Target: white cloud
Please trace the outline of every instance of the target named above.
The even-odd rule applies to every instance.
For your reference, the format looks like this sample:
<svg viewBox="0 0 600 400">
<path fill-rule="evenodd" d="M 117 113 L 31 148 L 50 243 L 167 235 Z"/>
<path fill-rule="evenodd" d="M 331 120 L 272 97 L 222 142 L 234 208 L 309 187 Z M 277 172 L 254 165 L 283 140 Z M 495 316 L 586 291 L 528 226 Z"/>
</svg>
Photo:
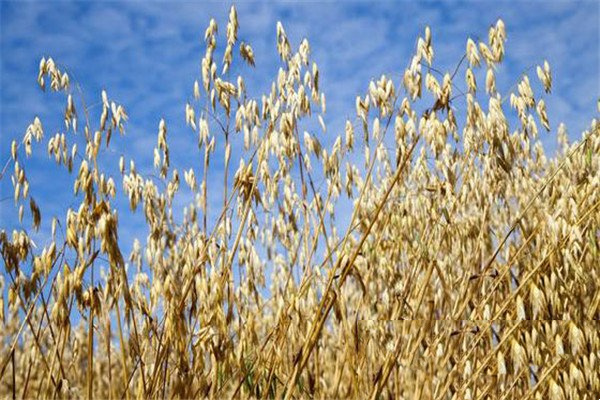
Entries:
<svg viewBox="0 0 600 400">
<path fill-rule="evenodd" d="M 257 61 L 255 73 L 246 83 L 253 93 L 267 89 L 279 66 L 275 45 L 275 22 L 281 19 L 295 48 L 303 36 L 310 40 L 314 58 L 320 67 L 323 87 L 328 99 L 328 132 L 338 133 L 347 117 L 354 116 L 354 97 L 365 92 L 369 79 L 391 73 L 399 83 L 398 75 L 407 64 L 417 38 L 426 24 L 432 25 L 437 67 L 451 70 L 462 55 L 467 36 L 486 38 L 489 25 L 502 16 L 508 28 L 507 59 L 498 76 L 499 87 L 509 88 L 518 74 L 532 63 L 548 59 L 553 66 L 555 87 L 547 102 L 549 114 L 567 122 L 572 136 L 576 138 L 594 113 L 599 84 L 598 6 L 593 2 L 547 4 L 530 2 L 504 3 L 491 7 L 484 2 L 446 4 L 383 3 L 243 3 L 238 6 L 240 21 L 239 37 L 253 45 Z M 166 118 L 174 164 L 182 167 L 199 166 L 195 139 L 184 123 L 184 106 L 192 91 L 192 83 L 199 75 L 199 65 L 204 49 L 202 40 L 205 27 L 212 15 L 216 18 L 222 35 L 225 29 L 229 6 L 218 3 L 173 3 L 112 2 L 92 4 L 60 3 L 1 4 L 1 94 L 0 155 L 7 155 L 9 142 L 21 134 L 34 116 L 40 114 L 48 135 L 62 129 L 61 112 L 64 106 L 61 96 L 41 93 L 34 82 L 40 56 L 49 55 L 70 68 L 81 83 L 88 103 L 96 102 L 102 89 L 125 106 L 130 115 L 126 137 L 113 139 L 115 147 L 109 158 L 115 163 L 121 153 L 138 160 L 138 167 L 149 171 L 153 167 L 151 150 L 155 145 L 158 119 Z M 53 199 L 56 183 L 40 181 L 38 191 L 41 198 Z M 0 226 L 15 226 L 12 209 L 2 203 Z M 49 160 L 42 157 L 29 161 L 30 174 L 43 173 Z M 0 198 L 12 194 L 10 179 L 0 181 Z M 71 190 L 65 182 L 67 189 L 60 193 L 64 201 L 56 199 L 55 203 L 69 204 Z M 216 165 L 221 165 L 222 154 L 214 157 Z M 220 200 L 218 185 L 212 192 Z M 326 142 L 333 136 L 327 133 L 322 141 Z M 551 147 L 555 139 L 549 137 Z M 238 164 L 232 159 L 232 168 Z M 216 177 L 223 173 L 215 170 Z"/>
</svg>

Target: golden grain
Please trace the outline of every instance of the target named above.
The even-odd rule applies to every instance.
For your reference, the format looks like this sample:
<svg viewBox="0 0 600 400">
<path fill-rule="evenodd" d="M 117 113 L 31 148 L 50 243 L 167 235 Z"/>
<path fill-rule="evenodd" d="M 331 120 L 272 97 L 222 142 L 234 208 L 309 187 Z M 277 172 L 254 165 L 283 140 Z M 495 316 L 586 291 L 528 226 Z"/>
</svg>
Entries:
<svg viewBox="0 0 600 400">
<path fill-rule="evenodd" d="M 248 94 L 244 77 L 231 78 L 231 65 L 257 65 L 251 45 L 237 40 L 241 24 L 233 6 L 227 20 L 221 72 L 217 72 L 217 22 L 211 19 L 204 35 L 206 48 L 185 112 L 185 122 L 198 137 L 197 165 L 172 167 L 167 122 L 160 118 L 153 162 L 158 176 L 139 173 L 134 160 L 119 156 L 120 185 L 109 172 L 107 148 L 114 130 L 124 134 L 128 114 L 102 90 L 100 118 L 96 127 L 67 76 L 50 57 L 40 60 L 38 85 L 63 94 L 65 131 L 47 139 L 47 155 L 73 174 L 74 203 L 63 216 L 52 216 L 49 241 L 39 250 L 26 231 L 28 222 L 35 230 L 45 227 L 35 185 L 31 187 L 24 166 L 44 134 L 38 117 L 10 147 L 15 207 L 23 227 L 11 235 L 1 229 L 0 244 L 7 282 L 0 280 L 0 330 L 7 346 L 0 352 L 0 392 L 3 397 L 186 398 L 474 398 L 580 398 L 600 392 L 598 319 L 600 315 L 599 277 L 600 175 L 600 127 L 594 118 L 577 143 L 569 144 L 565 124 L 556 128 L 559 150 L 548 157 L 537 136 L 538 123 L 551 133 L 549 102 L 533 90 L 526 73 L 505 96 L 496 74 L 505 54 L 506 28 L 500 19 L 488 30 L 487 41 L 466 40 L 465 94 L 449 72 L 435 72 L 432 29 L 426 27 L 400 80 L 383 75 L 369 83 L 355 101 L 356 115 L 346 121 L 341 135 L 325 134 L 326 99 L 307 38 L 294 51 L 281 22 L 276 26 L 276 48 L 282 63 L 266 94 Z M 129 238 L 119 223 L 120 215 L 141 213 L 148 232 L 146 238 Z M 535 71 L 547 95 L 553 82 L 547 61 Z M 77 110 L 83 111 L 83 135 L 77 135 Z M 477 79 L 485 79 L 486 95 L 477 94 Z M 224 168 L 214 165 L 213 154 L 223 155 Z M 307 122 L 320 125 L 320 132 L 308 131 Z M 120 252 L 124 243 L 132 246 L 127 257 Z M 223 190 L 213 182 L 221 174 Z M 421 97 L 425 88 L 434 102 Z M 222 203 L 211 201 L 222 194 Z"/>
</svg>

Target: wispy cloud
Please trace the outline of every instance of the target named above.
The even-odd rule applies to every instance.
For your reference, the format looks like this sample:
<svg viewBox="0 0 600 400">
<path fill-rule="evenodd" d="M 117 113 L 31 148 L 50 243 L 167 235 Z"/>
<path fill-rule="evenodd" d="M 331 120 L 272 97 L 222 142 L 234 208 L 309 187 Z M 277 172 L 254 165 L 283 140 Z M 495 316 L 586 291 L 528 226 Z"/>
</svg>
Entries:
<svg viewBox="0 0 600 400">
<path fill-rule="evenodd" d="M 554 92 L 547 101 L 549 114 L 558 121 L 566 121 L 573 138 L 577 137 L 595 111 L 595 104 L 599 91 L 599 9 L 596 2 L 561 2 L 556 3 L 524 2 L 499 3 L 493 7 L 484 2 L 421 3 L 395 2 L 369 3 L 241 3 L 238 7 L 241 25 L 239 38 L 253 44 L 258 66 L 247 87 L 254 93 L 267 89 L 279 66 L 275 45 L 275 22 L 282 21 L 295 47 L 304 36 L 310 40 L 314 58 L 321 68 L 322 86 L 328 97 L 328 130 L 335 132 L 342 128 L 344 119 L 353 115 L 355 96 L 364 93 L 369 79 L 385 73 L 398 79 L 414 48 L 416 38 L 426 24 L 433 26 L 436 65 L 443 70 L 452 69 L 462 54 L 467 36 L 485 38 L 489 25 L 503 17 L 508 30 L 507 59 L 498 76 L 498 85 L 505 89 L 511 86 L 518 75 L 533 64 L 549 59 L 554 73 Z M 20 136 L 36 114 L 41 117 L 47 135 L 64 130 L 60 116 L 64 103 L 59 95 L 41 93 L 35 82 L 39 58 L 50 55 L 66 67 L 80 83 L 88 104 L 97 102 L 102 89 L 125 106 L 130 116 L 126 139 L 115 139 L 112 156 L 115 161 L 121 153 L 138 160 L 140 169 L 151 170 L 151 152 L 160 118 L 167 120 L 174 164 L 181 167 L 197 166 L 199 161 L 189 149 L 195 145 L 193 135 L 184 123 L 184 104 L 191 96 L 193 80 L 199 77 L 199 65 L 203 50 L 202 35 L 210 17 L 214 16 L 224 30 L 228 6 L 220 3 L 172 3 L 111 2 L 103 3 L 65 2 L 17 3 L 1 2 L 1 68 L 0 155 L 3 161 L 8 155 L 11 140 Z M 32 193 L 42 200 L 46 217 L 62 214 L 72 198 L 67 176 L 42 154 L 45 149 L 39 149 L 39 154 L 27 162 L 28 174 L 35 179 Z M 0 203 L 0 225 L 9 229 L 17 226 L 11 200 Z M 0 198 L 12 196 L 10 178 L 0 181 Z M 555 138 L 547 137 L 548 146 L 552 147 Z"/>
</svg>

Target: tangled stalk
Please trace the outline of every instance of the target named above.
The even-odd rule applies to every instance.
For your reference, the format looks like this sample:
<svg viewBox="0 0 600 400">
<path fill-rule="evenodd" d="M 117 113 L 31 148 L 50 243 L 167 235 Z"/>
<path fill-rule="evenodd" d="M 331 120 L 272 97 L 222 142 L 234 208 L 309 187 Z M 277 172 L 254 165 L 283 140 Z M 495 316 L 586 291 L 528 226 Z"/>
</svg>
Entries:
<svg viewBox="0 0 600 400">
<path fill-rule="evenodd" d="M 64 131 L 47 139 L 48 156 L 71 173 L 76 205 L 51 220 L 51 237 L 42 249 L 33 243 L 30 232 L 41 228 L 43 213 L 27 178 L 27 160 L 37 143 L 45 140 L 42 122 L 35 117 L 20 142 L 14 141 L 2 178 L 11 167 L 15 207 L 22 228 L 11 233 L 0 230 L 0 247 L 4 269 L 0 329 L 2 337 L 0 392 L 3 397 L 87 398 L 364 398 L 483 399 L 487 398 L 592 399 L 600 394 L 600 290 L 600 128 L 595 118 L 578 141 L 570 145 L 564 125 L 552 126 L 545 105 L 553 83 L 548 62 L 536 67 L 537 82 L 523 74 L 505 96 L 496 88 L 496 68 L 505 57 L 506 28 L 500 19 L 490 28 L 487 42 L 467 39 L 464 56 L 452 73 L 435 68 L 432 32 L 427 26 L 399 82 L 384 75 L 369 83 L 367 93 L 356 98 L 356 118 L 347 121 L 341 135 L 326 133 L 326 99 L 306 38 L 294 51 L 281 23 L 276 26 L 276 47 L 282 64 L 267 94 L 249 94 L 240 71 L 252 71 L 256 63 L 251 44 L 238 41 L 239 24 L 235 7 L 230 10 L 222 61 L 216 59 L 218 24 L 212 19 L 204 35 L 206 50 L 184 114 L 198 149 L 197 164 L 180 171 L 172 166 L 167 121 L 160 119 L 152 175 L 139 173 L 134 159 L 108 163 L 110 146 L 118 148 L 129 119 L 124 107 L 101 92 L 101 113 L 94 117 L 66 72 L 51 58 L 40 60 L 38 85 L 65 95 Z M 147 232 L 145 243 L 122 236 L 117 212 L 143 215 Z M 559 139 L 556 155 L 548 158 L 539 138 L 538 125 Z M 219 175 L 224 179 L 222 192 L 213 184 Z M 182 211 L 175 199 L 191 199 Z M 222 195 L 221 210 L 209 200 Z M 117 207 L 118 199 L 124 199 L 130 210 Z M 128 256 L 121 251 L 124 244 L 133 248 Z M 224 157 L 221 169 L 212 158 Z"/>
</svg>

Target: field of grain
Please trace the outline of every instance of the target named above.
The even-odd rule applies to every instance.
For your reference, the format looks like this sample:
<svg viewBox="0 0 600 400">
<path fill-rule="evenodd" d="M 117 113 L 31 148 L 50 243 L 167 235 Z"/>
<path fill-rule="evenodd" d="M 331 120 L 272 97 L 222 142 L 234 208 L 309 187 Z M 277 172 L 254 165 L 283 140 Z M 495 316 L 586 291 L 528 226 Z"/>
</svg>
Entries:
<svg viewBox="0 0 600 400">
<path fill-rule="evenodd" d="M 277 25 L 276 48 L 282 64 L 267 93 L 248 93 L 243 77 L 227 73 L 236 62 L 251 76 L 255 62 L 252 44 L 238 41 L 238 18 L 234 7 L 221 27 L 212 19 L 205 32 L 205 53 L 185 111 L 186 122 L 197 138 L 191 146 L 199 162 L 180 172 L 170 165 L 168 122 L 161 120 L 154 150 L 155 177 L 139 175 L 134 159 L 120 157 L 117 175 L 105 170 L 101 158 L 115 137 L 127 138 L 127 105 L 116 104 L 106 92 L 85 94 L 101 103 L 100 120 L 92 119 L 69 75 L 51 57 L 40 60 L 38 83 L 42 90 L 57 92 L 65 98 L 65 133 L 50 135 L 36 117 L 20 141 L 14 141 L 1 179 L 13 179 L 15 213 L 33 223 L 11 233 L 0 226 L 2 265 L 0 397 L 5 398 L 163 398 L 576 399 L 598 399 L 600 390 L 600 126 L 594 118 L 576 142 L 570 143 L 564 126 L 547 114 L 545 100 L 552 92 L 552 67 L 542 60 L 515 81 L 509 93 L 498 93 L 495 68 L 505 59 L 506 26 L 500 19 L 476 41 L 465 37 L 464 56 L 450 72 L 436 69 L 432 29 L 425 27 L 403 74 L 365 82 L 366 93 L 356 98 L 356 113 L 339 133 L 326 130 L 326 95 L 321 91 L 318 65 L 311 58 L 309 41 L 291 44 L 281 23 Z M 75 203 L 63 216 L 48 217 L 29 192 L 28 157 L 35 151 L 47 151 L 49 158 L 71 172 Z M 126 199 L 130 212 L 143 215 L 149 235 L 135 239 L 131 254 L 123 254 L 116 199 Z M 208 192 L 216 184 L 209 173 L 217 161 L 224 167 L 221 209 L 207 207 Z M 50 223 L 51 245 L 35 247 L 28 232 Z M 195 195 L 183 211 L 173 200 L 184 185 Z M 556 137 L 559 149 L 550 157 L 540 142 L 542 134 Z M 241 150 L 241 159 L 231 159 L 232 146 Z M 347 210 L 347 224 L 340 226 L 340 210 Z"/>
</svg>

